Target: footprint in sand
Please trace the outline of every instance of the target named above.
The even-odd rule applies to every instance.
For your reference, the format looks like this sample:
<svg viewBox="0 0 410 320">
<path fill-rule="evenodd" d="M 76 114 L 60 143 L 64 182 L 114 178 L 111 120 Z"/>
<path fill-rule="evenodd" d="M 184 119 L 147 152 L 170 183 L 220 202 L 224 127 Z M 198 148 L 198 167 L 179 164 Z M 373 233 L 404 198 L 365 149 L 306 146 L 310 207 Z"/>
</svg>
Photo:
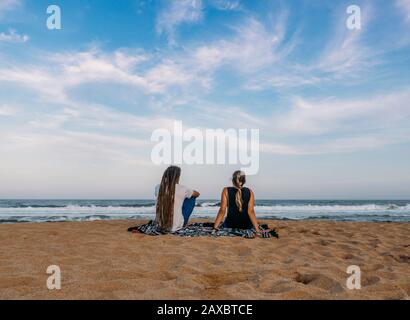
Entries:
<svg viewBox="0 0 410 320">
<path fill-rule="evenodd" d="M 350 253 L 345 253 L 347 254 L 343 254 L 342 257 L 343 259 L 348 260 L 356 258 L 354 255 Z"/>
<path fill-rule="evenodd" d="M 372 272 L 380 270 L 384 268 L 384 265 L 380 264 L 372 264 L 374 265 L 370 265 L 363 268 L 363 271 L 372 271 Z"/>
<path fill-rule="evenodd" d="M 379 247 L 378 246 L 381 242 L 380 240 L 376 239 L 372 240 L 370 240 L 369 243 L 369 245 L 373 248 Z"/>
<path fill-rule="evenodd" d="M 410 263 L 410 255 L 398 254 L 392 254 L 389 252 L 384 252 L 380 254 L 386 260 L 392 260 L 390 259 L 397 261 L 395 262 L 404 263 Z"/>
<path fill-rule="evenodd" d="M 295 281 L 304 285 L 309 285 L 328 291 L 332 293 L 338 293 L 343 291 L 344 290 L 342 286 L 336 281 L 326 276 L 321 274 L 317 274 L 301 273 L 297 272 L 295 275 L 294 279 Z"/>
<path fill-rule="evenodd" d="M 395 256 L 396 261 L 403 263 L 410 263 L 410 255 L 397 255 L 399 256 Z"/>
<path fill-rule="evenodd" d="M 257 282 L 260 276 L 256 274 L 244 272 L 224 272 L 219 274 L 204 274 L 201 278 L 206 285 L 213 287 L 218 286 L 218 287 L 227 285 L 231 285 L 243 282 L 253 281 Z"/>
<path fill-rule="evenodd" d="M 331 252 L 327 251 L 321 251 L 318 253 L 322 256 L 327 257 L 333 257 L 333 254 Z"/>
<path fill-rule="evenodd" d="M 379 282 L 380 280 L 380 278 L 376 276 L 363 276 L 361 282 L 362 286 L 365 287 L 373 285 Z"/>
<path fill-rule="evenodd" d="M 275 294 L 283 293 L 291 291 L 295 289 L 295 287 L 296 286 L 292 285 L 292 282 L 284 280 L 283 280 L 276 282 L 267 286 L 263 288 L 261 288 L 261 291 L 266 293 Z"/>
<path fill-rule="evenodd" d="M 252 254 L 252 252 L 249 248 L 245 247 L 237 247 L 233 250 L 237 255 L 242 256 L 248 256 Z"/>
<path fill-rule="evenodd" d="M 336 246 L 344 251 L 348 252 L 352 252 L 354 250 L 352 246 L 345 244 L 339 244 Z"/>
<path fill-rule="evenodd" d="M 331 243 L 335 241 L 327 240 L 323 240 L 323 239 L 319 241 L 319 244 L 323 246 L 327 246 L 331 244 Z"/>
</svg>

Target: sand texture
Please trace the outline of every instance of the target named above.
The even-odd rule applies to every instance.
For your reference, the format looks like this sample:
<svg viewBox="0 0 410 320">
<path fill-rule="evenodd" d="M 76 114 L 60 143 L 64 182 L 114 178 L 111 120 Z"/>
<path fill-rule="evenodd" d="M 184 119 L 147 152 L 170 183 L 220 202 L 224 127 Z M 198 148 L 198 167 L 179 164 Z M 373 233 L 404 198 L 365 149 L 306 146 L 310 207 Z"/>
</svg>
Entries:
<svg viewBox="0 0 410 320">
<path fill-rule="evenodd" d="M 39 223 L 0 225 L 0 299 L 410 299 L 410 223 L 371 223 L 312 221 L 266 221 L 270 226 L 276 227 L 280 235 L 279 239 L 204 238 L 183 238 L 170 235 L 157 237 L 127 233 L 127 228 L 138 223 L 134 221 L 100 221 L 94 222 Z M 350 290 L 346 288 L 347 268 L 350 264 L 361 267 L 361 290 Z M 47 275 L 46 270 L 49 265 L 58 265 L 61 270 L 61 290 L 48 290 L 46 286 Z"/>
</svg>

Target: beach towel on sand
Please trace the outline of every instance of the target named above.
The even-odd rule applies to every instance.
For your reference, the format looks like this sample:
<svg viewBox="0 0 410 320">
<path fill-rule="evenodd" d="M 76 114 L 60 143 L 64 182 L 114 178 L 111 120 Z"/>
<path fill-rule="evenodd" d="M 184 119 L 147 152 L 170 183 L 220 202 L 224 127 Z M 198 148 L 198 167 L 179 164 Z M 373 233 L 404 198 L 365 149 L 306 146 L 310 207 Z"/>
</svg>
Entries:
<svg viewBox="0 0 410 320">
<path fill-rule="evenodd" d="M 247 229 L 221 228 L 217 231 L 213 230 L 213 223 L 193 223 L 175 232 L 168 233 L 183 237 L 195 237 L 204 236 L 223 237 L 221 236 L 235 237 L 237 236 L 245 238 L 255 238 L 256 233 L 255 229 Z M 135 233 L 143 233 L 143 234 L 155 236 L 167 233 L 162 231 L 158 224 L 152 220 L 145 224 L 129 228 L 128 231 Z M 274 229 L 269 229 L 267 225 L 265 224 L 259 226 L 261 231 L 260 238 L 266 238 L 279 237 Z"/>
</svg>

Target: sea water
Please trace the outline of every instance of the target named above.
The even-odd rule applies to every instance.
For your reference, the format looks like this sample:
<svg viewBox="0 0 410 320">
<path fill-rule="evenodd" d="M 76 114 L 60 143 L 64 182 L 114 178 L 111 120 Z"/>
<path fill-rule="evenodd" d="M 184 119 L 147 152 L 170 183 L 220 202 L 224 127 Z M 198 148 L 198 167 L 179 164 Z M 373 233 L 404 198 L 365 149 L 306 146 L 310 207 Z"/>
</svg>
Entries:
<svg viewBox="0 0 410 320">
<path fill-rule="evenodd" d="M 151 219 L 155 217 L 155 200 L 0 200 L 0 223 L 37 222 L 68 221 L 85 221 L 127 219 Z M 341 221 L 371 221 L 410 222 L 410 200 L 286 200 L 256 200 L 255 209 L 258 219 L 300 220 L 313 219 Z M 214 218 L 218 211 L 220 201 L 214 200 L 198 200 L 192 218 Z"/>
</svg>

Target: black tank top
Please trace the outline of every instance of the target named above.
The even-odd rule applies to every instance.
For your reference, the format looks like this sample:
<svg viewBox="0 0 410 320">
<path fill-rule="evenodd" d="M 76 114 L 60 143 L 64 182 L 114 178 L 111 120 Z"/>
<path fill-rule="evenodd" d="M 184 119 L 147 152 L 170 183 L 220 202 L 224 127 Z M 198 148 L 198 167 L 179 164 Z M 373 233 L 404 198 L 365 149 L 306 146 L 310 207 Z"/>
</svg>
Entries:
<svg viewBox="0 0 410 320">
<path fill-rule="evenodd" d="M 231 187 L 227 187 L 228 197 L 228 211 L 224 226 L 229 228 L 250 229 L 254 227 L 248 215 L 248 206 L 251 194 L 250 190 L 246 187 L 241 189 L 242 193 L 242 213 L 239 209 L 237 205 L 235 200 L 238 189 Z"/>
</svg>

